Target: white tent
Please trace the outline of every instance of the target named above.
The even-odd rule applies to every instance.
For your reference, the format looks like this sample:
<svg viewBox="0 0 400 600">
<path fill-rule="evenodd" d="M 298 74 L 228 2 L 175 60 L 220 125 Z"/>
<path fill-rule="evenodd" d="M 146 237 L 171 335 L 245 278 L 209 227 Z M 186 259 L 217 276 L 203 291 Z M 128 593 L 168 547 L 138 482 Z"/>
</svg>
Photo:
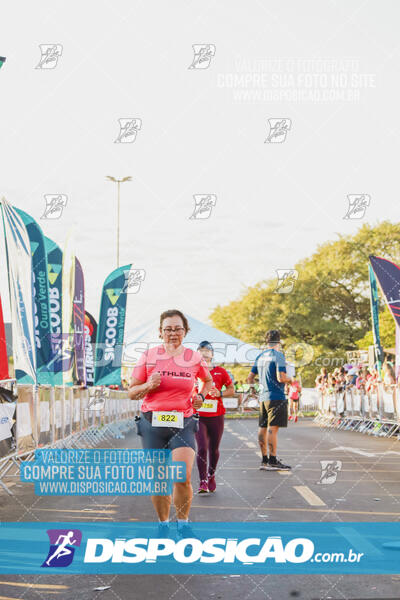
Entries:
<svg viewBox="0 0 400 600">
<path fill-rule="evenodd" d="M 211 343 L 214 349 L 214 362 L 218 364 L 220 363 L 231 364 L 243 364 L 248 365 L 253 364 L 255 359 L 262 350 L 250 344 L 248 344 L 213 327 L 197 320 L 187 315 L 190 329 L 183 342 L 184 346 L 197 350 L 199 343 L 205 340 Z M 136 363 L 143 351 L 160 344 L 159 331 L 159 321 L 155 319 L 137 327 L 125 333 L 125 345 L 123 357 L 123 363 L 128 364 L 132 364 Z"/>
</svg>

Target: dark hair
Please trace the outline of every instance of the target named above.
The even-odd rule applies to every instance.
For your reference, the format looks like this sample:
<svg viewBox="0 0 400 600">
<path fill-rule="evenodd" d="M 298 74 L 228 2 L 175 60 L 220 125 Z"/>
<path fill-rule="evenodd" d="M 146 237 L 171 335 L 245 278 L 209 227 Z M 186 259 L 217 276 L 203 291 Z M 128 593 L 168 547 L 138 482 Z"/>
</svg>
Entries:
<svg viewBox="0 0 400 600">
<path fill-rule="evenodd" d="M 206 341 L 202 341 L 199 345 L 197 350 L 198 350 L 202 348 L 206 348 L 212 351 L 213 355 L 214 354 L 214 350 L 213 347 L 210 342 Z"/>
<path fill-rule="evenodd" d="M 280 331 L 278 330 L 270 330 L 266 332 L 265 339 L 266 343 L 276 343 L 280 342 Z"/>
<path fill-rule="evenodd" d="M 164 311 L 160 316 L 160 329 L 162 329 L 162 325 L 164 320 L 167 318 L 175 316 L 179 316 L 182 320 L 184 328 L 186 332 L 186 333 L 190 330 L 187 318 L 185 316 L 182 312 L 176 309 L 169 309 L 171 310 Z"/>
</svg>

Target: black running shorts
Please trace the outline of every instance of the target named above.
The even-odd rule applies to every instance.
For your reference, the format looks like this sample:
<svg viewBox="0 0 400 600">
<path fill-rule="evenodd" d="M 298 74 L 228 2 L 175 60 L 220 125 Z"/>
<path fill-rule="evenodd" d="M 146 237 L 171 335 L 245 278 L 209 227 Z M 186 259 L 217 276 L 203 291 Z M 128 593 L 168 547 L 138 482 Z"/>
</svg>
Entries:
<svg viewBox="0 0 400 600">
<path fill-rule="evenodd" d="M 288 409 L 287 400 L 281 401 L 265 401 L 260 403 L 259 427 L 266 428 L 270 426 L 287 427 L 288 421 Z"/>
<path fill-rule="evenodd" d="M 182 447 L 190 447 L 196 451 L 195 433 L 199 430 L 199 419 L 193 416 L 184 419 L 184 425 L 183 429 L 170 427 L 153 427 L 151 421 L 151 413 L 147 412 L 147 419 L 143 412 L 140 417 L 136 422 L 137 430 L 138 435 L 142 437 L 142 445 L 144 449 L 168 449 L 173 450 Z"/>
</svg>

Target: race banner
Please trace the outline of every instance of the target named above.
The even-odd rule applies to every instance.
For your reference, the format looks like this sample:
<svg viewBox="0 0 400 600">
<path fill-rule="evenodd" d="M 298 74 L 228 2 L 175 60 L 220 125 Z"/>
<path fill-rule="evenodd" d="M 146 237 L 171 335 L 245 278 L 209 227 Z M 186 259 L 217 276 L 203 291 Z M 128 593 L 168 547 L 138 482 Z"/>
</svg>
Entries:
<svg viewBox="0 0 400 600">
<path fill-rule="evenodd" d="M 9 379 L 9 372 L 7 351 L 5 329 L 3 315 L 1 297 L 0 298 L 0 380 Z"/>
<path fill-rule="evenodd" d="M 368 265 L 369 269 L 370 300 L 373 338 L 374 342 L 375 358 L 377 365 L 378 372 L 380 373 L 384 357 L 383 351 L 380 340 L 379 321 L 379 302 L 377 282 L 374 272 L 370 264 Z"/>
<path fill-rule="evenodd" d="M 71 234 L 67 234 L 63 255 L 62 272 L 62 323 L 63 355 L 63 385 L 73 386 L 73 368 L 74 360 L 73 337 L 74 327 L 73 304 L 75 289 L 75 256 L 73 250 L 73 243 Z"/>
<path fill-rule="evenodd" d="M 41 228 L 33 218 L 21 209 L 15 208 L 22 220 L 26 228 L 29 238 L 32 257 L 32 262 L 34 293 L 34 321 L 35 337 L 37 380 L 38 384 L 53 384 L 53 375 L 48 365 L 51 363 L 53 356 L 53 350 L 51 340 L 51 329 L 50 314 L 49 291 L 47 258 L 43 233 Z"/>
<path fill-rule="evenodd" d="M 82 268 L 79 261 L 75 256 L 75 282 L 73 304 L 74 338 L 74 349 L 75 379 L 79 382 L 86 383 L 85 352 L 85 342 L 84 321 L 85 317 L 84 298 L 85 294 L 84 283 L 84 277 Z"/>
<path fill-rule="evenodd" d="M 117 268 L 105 280 L 102 292 L 99 322 L 97 331 L 95 367 L 95 385 L 121 385 L 121 364 L 123 348 L 127 296 L 126 290 L 131 264 Z"/>
<path fill-rule="evenodd" d="M 2 202 L 2 211 L 8 270 L 12 327 L 13 349 L 13 355 L 16 379 L 18 383 L 36 383 L 36 361 L 35 344 L 34 323 L 32 259 L 29 238 L 24 224 L 19 215 L 3 197 Z"/>
<path fill-rule="evenodd" d="M 398 326 L 400 326 L 400 268 L 395 263 L 383 258 L 372 256 L 369 257 L 373 269 L 381 289 L 386 302 Z"/>
<path fill-rule="evenodd" d="M 53 358 L 49 365 L 49 367 L 53 374 L 54 385 L 63 385 L 62 368 L 62 304 L 61 300 L 62 296 L 62 252 L 58 245 L 50 239 L 45 236 L 45 246 L 47 255 L 48 269 L 48 275 L 50 306 L 51 338 L 53 353 Z"/>
<path fill-rule="evenodd" d="M 85 335 L 85 357 L 86 379 L 86 386 L 94 386 L 94 376 L 95 354 L 95 347 L 97 331 L 97 323 L 92 315 L 87 311 L 85 311 L 84 327 Z"/>
</svg>

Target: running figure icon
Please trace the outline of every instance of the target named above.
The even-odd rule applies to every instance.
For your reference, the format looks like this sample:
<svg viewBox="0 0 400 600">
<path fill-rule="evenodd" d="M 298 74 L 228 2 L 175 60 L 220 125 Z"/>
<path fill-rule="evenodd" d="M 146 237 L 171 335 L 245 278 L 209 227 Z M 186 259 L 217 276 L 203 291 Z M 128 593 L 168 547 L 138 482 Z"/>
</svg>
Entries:
<svg viewBox="0 0 400 600">
<path fill-rule="evenodd" d="M 56 550 L 52 555 L 46 562 L 47 565 L 50 566 L 50 562 L 57 557 L 61 558 L 63 556 L 68 555 L 72 553 L 71 549 L 67 548 L 67 545 L 70 544 L 72 545 L 76 543 L 77 540 L 71 539 L 74 535 L 73 531 L 69 531 L 67 535 L 60 535 L 56 542 L 58 546 Z M 64 541 L 60 542 L 61 538 Z"/>
<path fill-rule="evenodd" d="M 50 542 L 50 548 L 47 557 L 41 567 L 65 567 L 71 564 L 74 556 L 75 548 L 72 546 L 80 546 L 82 538 L 82 534 L 80 530 L 57 530 L 48 530 L 47 532 Z"/>
</svg>

